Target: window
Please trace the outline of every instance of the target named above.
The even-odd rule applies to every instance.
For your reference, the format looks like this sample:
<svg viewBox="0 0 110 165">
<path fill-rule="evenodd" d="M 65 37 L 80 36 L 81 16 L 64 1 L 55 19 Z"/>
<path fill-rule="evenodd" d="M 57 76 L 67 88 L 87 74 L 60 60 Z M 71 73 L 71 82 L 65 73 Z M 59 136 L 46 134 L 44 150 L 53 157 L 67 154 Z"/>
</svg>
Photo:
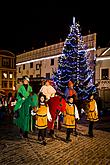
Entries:
<svg viewBox="0 0 110 165">
<path fill-rule="evenodd" d="M 11 68 L 11 59 L 7 58 L 2 58 L 2 66 L 6 67 Z"/>
<path fill-rule="evenodd" d="M 39 70 L 40 69 L 40 65 L 38 64 L 36 64 L 36 70 Z"/>
<path fill-rule="evenodd" d="M 12 88 L 12 81 L 9 81 L 9 88 Z"/>
<path fill-rule="evenodd" d="M 50 79 L 50 73 L 46 73 L 46 78 L 49 79 Z"/>
<path fill-rule="evenodd" d="M 4 71 L 2 71 L 2 79 L 7 79 L 8 77 L 8 72 Z"/>
<path fill-rule="evenodd" d="M 51 65 L 54 65 L 54 59 L 51 59 Z"/>
<path fill-rule="evenodd" d="M 109 78 L 109 69 L 102 69 L 101 72 L 101 79 L 104 80 L 108 80 Z"/>
<path fill-rule="evenodd" d="M 25 70 L 25 64 L 23 64 L 23 70 Z"/>
<path fill-rule="evenodd" d="M 7 88 L 8 86 L 8 81 L 2 81 L 2 88 Z"/>
<path fill-rule="evenodd" d="M 33 68 L 33 63 L 34 62 L 30 63 L 30 68 Z"/>
<path fill-rule="evenodd" d="M 12 79 L 13 77 L 13 72 L 9 72 L 9 78 Z"/>
</svg>

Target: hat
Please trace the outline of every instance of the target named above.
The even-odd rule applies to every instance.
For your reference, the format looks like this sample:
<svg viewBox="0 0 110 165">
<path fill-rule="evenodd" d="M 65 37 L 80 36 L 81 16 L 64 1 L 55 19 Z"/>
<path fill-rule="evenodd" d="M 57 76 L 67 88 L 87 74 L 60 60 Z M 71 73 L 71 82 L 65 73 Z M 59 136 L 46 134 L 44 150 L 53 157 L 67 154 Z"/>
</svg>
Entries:
<svg viewBox="0 0 110 165">
<path fill-rule="evenodd" d="M 25 76 L 24 76 L 23 80 L 25 80 L 29 81 L 29 77 Z"/>
</svg>

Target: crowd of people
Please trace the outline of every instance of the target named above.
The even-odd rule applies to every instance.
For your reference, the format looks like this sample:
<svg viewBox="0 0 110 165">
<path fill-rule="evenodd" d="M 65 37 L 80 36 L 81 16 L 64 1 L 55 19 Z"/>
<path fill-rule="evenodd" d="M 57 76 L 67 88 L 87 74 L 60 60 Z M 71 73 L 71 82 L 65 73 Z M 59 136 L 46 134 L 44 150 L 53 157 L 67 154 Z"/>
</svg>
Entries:
<svg viewBox="0 0 110 165">
<path fill-rule="evenodd" d="M 7 95 L 6 96 L 4 92 L 0 92 L 0 122 L 5 119 L 5 118 L 8 114 L 11 118 L 13 117 L 13 113 L 14 107 L 16 103 L 16 99 L 15 96 L 13 96 L 11 92 L 7 93 L 9 94 Z"/>
<path fill-rule="evenodd" d="M 48 133 L 50 137 L 55 138 L 54 130 L 55 128 L 55 123 L 58 130 L 64 127 L 66 128 L 66 135 L 65 140 L 68 144 L 71 140 L 70 136 L 74 129 L 75 136 L 77 136 L 77 121 L 80 120 L 80 116 L 77 104 L 77 100 L 78 100 L 76 91 L 74 89 L 74 83 L 71 81 L 68 82 L 68 85 L 64 93 L 60 92 L 62 91 L 57 91 L 51 84 L 50 80 L 46 80 L 45 84 L 43 85 L 37 94 L 36 93 L 29 84 L 29 77 L 25 76 L 22 83 L 19 84 L 19 88 L 17 85 L 17 92 L 16 97 L 13 97 L 11 93 L 10 94 L 6 100 L 5 97 L 0 96 L 0 120 L 2 119 L 5 111 L 9 111 L 8 112 L 13 118 L 13 122 L 19 129 L 19 134 L 21 138 L 28 138 L 29 131 L 38 131 L 38 140 L 41 144 L 46 145 L 46 141 L 45 139 L 48 129 Z M 86 108 L 82 113 L 85 113 L 88 121 L 89 119 L 88 134 L 91 138 L 92 137 L 94 136 L 93 132 L 93 128 L 94 122 L 99 120 L 98 115 L 97 104 L 94 98 L 93 94 L 90 94 L 89 99 L 88 97 Z M 7 110 L 4 110 L 4 106 L 5 108 Z"/>
</svg>

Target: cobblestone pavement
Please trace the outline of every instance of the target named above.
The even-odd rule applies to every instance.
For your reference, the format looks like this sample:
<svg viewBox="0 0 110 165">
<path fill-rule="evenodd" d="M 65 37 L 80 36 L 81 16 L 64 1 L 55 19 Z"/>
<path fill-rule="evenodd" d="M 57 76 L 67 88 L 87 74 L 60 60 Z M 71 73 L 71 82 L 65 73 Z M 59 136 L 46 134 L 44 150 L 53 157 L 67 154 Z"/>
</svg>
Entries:
<svg viewBox="0 0 110 165">
<path fill-rule="evenodd" d="M 110 165 L 110 132 L 99 130 L 94 129 L 94 133 L 95 137 L 91 138 L 87 136 L 87 131 L 88 133 L 87 127 L 81 124 L 78 124 L 78 136 L 71 135 L 72 142 L 68 143 L 65 142 L 65 132 L 64 130 L 60 131 L 55 129 L 56 139 L 46 138 L 47 142 L 47 145 L 45 146 L 42 145 L 37 142 L 37 138 L 36 134 L 31 132 L 29 135 L 29 139 L 20 139 L 18 135 L 18 131 L 16 127 L 10 124 L 9 124 L 7 125 L 0 126 L 0 165 L 32 165 Z M 109 127 L 110 129 L 110 124 Z"/>
</svg>

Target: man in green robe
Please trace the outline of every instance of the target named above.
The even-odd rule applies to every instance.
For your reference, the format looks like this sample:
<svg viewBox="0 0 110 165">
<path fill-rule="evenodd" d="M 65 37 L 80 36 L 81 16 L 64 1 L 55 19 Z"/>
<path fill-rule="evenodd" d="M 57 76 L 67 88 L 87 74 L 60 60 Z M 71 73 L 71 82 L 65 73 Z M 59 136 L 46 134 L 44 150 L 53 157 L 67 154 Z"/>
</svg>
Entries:
<svg viewBox="0 0 110 165">
<path fill-rule="evenodd" d="M 19 87 L 17 94 L 17 100 L 16 104 L 14 108 L 14 110 L 15 114 L 18 110 L 18 117 L 14 119 L 14 123 L 17 125 L 20 130 L 20 135 L 23 137 L 28 138 L 28 133 L 30 130 L 30 120 L 31 116 L 30 112 L 30 108 L 31 104 L 33 107 L 32 102 L 31 95 L 30 95 L 32 91 L 32 87 L 29 84 L 29 79 L 26 75 L 23 80 L 23 84 Z M 33 104 L 35 105 L 34 102 Z"/>
</svg>

